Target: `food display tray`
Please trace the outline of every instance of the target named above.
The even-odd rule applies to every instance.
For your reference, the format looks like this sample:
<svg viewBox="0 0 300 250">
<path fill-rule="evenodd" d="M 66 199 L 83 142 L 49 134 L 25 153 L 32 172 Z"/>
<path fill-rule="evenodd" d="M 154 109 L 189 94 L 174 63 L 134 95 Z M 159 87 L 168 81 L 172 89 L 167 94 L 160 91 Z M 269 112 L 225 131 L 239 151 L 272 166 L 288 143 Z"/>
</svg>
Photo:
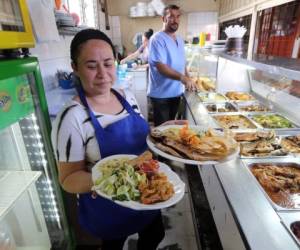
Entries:
<svg viewBox="0 0 300 250">
<path fill-rule="evenodd" d="M 270 158 L 277 159 L 275 158 L 290 157 L 294 157 L 294 154 L 287 152 L 286 154 L 282 155 L 271 155 L 273 154 L 263 155 L 259 156 L 259 155 L 253 156 L 249 156 L 241 155 L 240 153 L 240 158 L 243 159 L 259 159 Z M 277 136 L 272 140 L 275 140 L 276 144 L 279 144 L 280 146 L 280 142 L 282 138 L 281 136 Z M 242 150 L 242 146 L 248 143 L 256 143 L 254 142 L 239 142 L 240 144 L 240 150 Z"/>
<path fill-rule="evenodd" d="M 254 124 L 266 130 L 285 131 L 296 130 L 300 130 L 300 126 L 295 122 L 281 114 L 274 112 L 266 112 L 264 113 L 260 112 L 259 114 L 255 113 L 249 114 L 247 116 Z M 290 128 L 267 128 L 263 126 L 259 123 L 254 120 L 254 116 L 256 116 L 257 115 L 276 115 L 280 116 L 285 119 L 289 121 L 292 125 L 294 127 Z"/>
<path fill-rule="evenodd" d="M 291 133 L 287 134 L 289 135 L 285 134 L 281 135 L 280 138 L 281 140 L 285 138 L 286 137 L 299 135 L 300 133 L 300 131 L 291 131 Z M 300 157 L 300 153 L 292 152 L 289 153 L 295 157 Z"/>
<path fill-rule="evenodd" d="M 300 249 L 300 240 L 296 237 L 291 228 L 292 223 L 297 222 L 299 222 L 300 224 L 300 212 L 296 211 L 297 212 L 278 212 L 278 214 L 281 220 L 281 222 L 285 227 L 287 230 L 292 236 L 295 241 L 299 246 Z"/>
<path fill-rule="evenodd" d="M 238 111 L 238 109 L 234 103 L 228 102 L 223 102 L 221 103 L 209 103 L 205 104 L 206 110 L 207 108 L 208 113 L 212 114 L 217 113 L 223 114 L 226 113 L 234 113 Z M 229 111 L 217 111 L 220 109 L 232 109 Z M 216 109 L 215 111 L 211 111 L 210 112 L 209 107 Z"/>
<path fill-rule="evenodd" d="M 262 164 L 266 163 L 271 164 L 281 164 L 283 168 L 285 166 L 283 165 L 293 164 L 295 167 L 300 168 L 300 159 L 298 158 L 293 157 L 289 156 L 291 157 L 281 157 L 276 159 L 272 158 L 261 159 L 255 158 L 257 159 L 242 159 L 242 161 L 244 165 L 252 176 L 256 181 L 257 184 L 267 199 L 271 204 L 276 211 L 300 211 L 300 208 L 288 208 L 279 206 L 279 205 L 272 201 L 272 200 L 261 185 L 253 174 L 250 169 L 252 168 L 254 164 L 260 163 Z"/>
<path fill-rule="evenodd" d="M 235 103 L 237 106 L 239 112 L 250 113 L 258 113 L 260 114 L 262 112 L 269 112 L 272 110 L 265 105 L 258 101 L 254 100 L 254 101 L 235 102 Z M 264 108 L 267 110 L 261 111 L 260 110 L 252 111 L 243 110 L 241 109 L 249 106 L 259 106 Z"/>
<path fill-rule="evenodd" d="M 253 130 L 251 131 L 258 129 L 256 128 L 261 128 L 260 126 L 253 122 L 253 121 L 243 114 L 238 112 L 235 113 L 231 114 L 226 113 L 222 113 L 214 114 L 211 115 L 215 122 L 219 127 L 220 128 L 227 129 L 222 126 L 222 125 L 216 118 L 219 116 L 238 116 L 243 119 L 244 119 L 250 124 L 251 128 L 244 128 L 246 127 L 240 128 L 233 128 L 230 130 L 235 131 Z"/>
<path fill-rule="evenodd" d="M 201 93 L 197 93 L 198 97 L 199 97 L 202 103 L 212 103 L 227 102 L 228 100 L 228 98 L 224 95 L 220 93 L 212 92 L 199 92 Z M 216 100 L 216 96 L 219 96 L 224 99 L 222 100 Z"/>
<path fill-rule="evenodd" d="M 247 92 L 234 91 L 230 91 L 228 92 L 227 91 L 224 95 L 228 100 L 233 101 L 238 103 L 243 102 L 247 102 L 256 101 L 257 99 L 251 94 Z M 246 100 L 242 100 L 230 99 L 226 94 L 230 92 L 236 92 L 234 93 L 245 94 L 249 96 L 253 98 L 252 99 Z"/>
</svg>

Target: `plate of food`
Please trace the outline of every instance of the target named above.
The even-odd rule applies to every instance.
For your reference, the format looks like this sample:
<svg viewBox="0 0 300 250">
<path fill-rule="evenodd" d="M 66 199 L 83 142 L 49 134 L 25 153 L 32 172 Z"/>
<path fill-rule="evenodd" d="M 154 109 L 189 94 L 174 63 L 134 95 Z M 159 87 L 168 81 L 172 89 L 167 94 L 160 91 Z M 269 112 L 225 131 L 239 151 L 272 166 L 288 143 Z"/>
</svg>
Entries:
<svg viewBox="0 0 300 250">
<path fill-rule="evenodd" d="M 165 164 L 152 159 L 152 154 L 148 150 L 145 153 L 139 156 L 133 155 L 114 155 L 100 160 L 92 169 L 92 178 L 94 185 L 91 189 L 102 197 L 109 199 L 122 206 L 137 210 L 154 210 L 169 207 L 177 203 L 183 198 L 185 191 L 185 185 L 175 172 L 174 172 Z"/>
<path fill-rule="evenodd" d="M 147 138 L 147 144 L 152 151 L 165 158 L 187 164 L 197 165 L 210 164 L 215 164 L 231 160 L 237 157 L 239 152 L 239 148 L 238 144 L 227 131 L 223 132 L 197 126 L 179 125 L 169 125 L 167 126 L 162 126 L 152 129 L 150 134 Z"/>
</svg>

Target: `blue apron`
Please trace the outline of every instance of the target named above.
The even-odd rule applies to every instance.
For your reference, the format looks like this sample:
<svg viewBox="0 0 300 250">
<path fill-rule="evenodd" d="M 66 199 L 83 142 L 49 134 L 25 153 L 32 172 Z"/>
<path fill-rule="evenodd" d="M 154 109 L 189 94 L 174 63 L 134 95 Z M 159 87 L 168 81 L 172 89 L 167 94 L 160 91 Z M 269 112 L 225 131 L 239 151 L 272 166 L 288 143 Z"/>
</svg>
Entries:
<svg viewBox="0 0 300 250">
<path fill-rule="evenodd" d="M 82 227 L 94 235 L 103 239 L 108 240 L 121 238 L 140 231 L 146 226 L 151 223 L 156 216 L 160 214 L 160 210 L 143 211 L 139 211 L 123 207 L 115 203 L 108 199 L 103 198 L 99 196 L 95 199 L 91 197 L 91 193 L 79 194 L 79 222 Z M 149 127 L 146 121 L 140 115 L 136 113 L 127 101 L 116 91 L 113 88 L 112 91 L 129 114 L 128 116 L 104 128 L 102 128 L 87 103 L 82 87 L 78 87 L 78 93 L 81 101 L 87 109 L 91 118 L 95 131 L 95 135 L 97 139 L 102 158 L 112 155 L 119 154 L 142 154 L 147 148 L 145 139 L 149 131 Z"/>
</svg>

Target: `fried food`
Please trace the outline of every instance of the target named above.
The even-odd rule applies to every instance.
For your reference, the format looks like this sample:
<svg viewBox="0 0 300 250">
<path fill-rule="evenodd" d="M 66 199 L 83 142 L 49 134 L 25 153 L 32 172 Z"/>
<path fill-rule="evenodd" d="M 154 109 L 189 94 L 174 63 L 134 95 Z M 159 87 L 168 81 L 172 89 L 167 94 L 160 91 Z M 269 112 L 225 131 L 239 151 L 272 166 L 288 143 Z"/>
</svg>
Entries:
<svg viewBox="0 0 300 250">
<path fill-rule="evenodd" d="M 243 143 L 240 144 L 240 154 L 243 156 L 259 157 L 264 156 L 282 156 L 287 155 L 287 151 L 282 148 L 280 144 L 274 140 L 273 141 L 262 139 L 259 140 L 255 142 Z"/>
<path fill-rule="evenodd" d="M 286 149 L 288 151 L 292 153 L 300 153 L 300 135 L 295 135 L 297 136 L 288 136 L 282 139 L 281 143 L 282 147 Z"/>
<path fill-rule="evenodd" d="M 288 208 L 300 208 L 300 169 L 296 165 L 291 163 L 289 164 L 259 164 L 255 164 L 251 169 L 251 171 L 256 178 L 272 200 L 274 202 L 280 206 Z"/>
<path fill-rule="evenodd" d="M 213 116 L 213 117 L 221 126 L 222 127 L 228 129 L 245 129 L 256 128 L 256 127 L 249 119 L 244 116 L 240 115 L 222 115 L 218 116 Z"/>
<path fill-rule="evenodd" d="M 137 157 L 130 160 L 129 161 L 128 163 L 133 166 L 136 167 L 138 165 L 139 165 L 144 162 L 152 159 L 152 154 L 151 152 L 147 150 L 148 151 L 146 151 L 142 154 Z"/>
<path fill-rule="evenodd" d="M 167 176 L 163 173 L 159 173 L 155 175 L 154 175 L 149 179 L 148 179 L 146 183 L 143 183 L 139 185 L 139 190 L 141 193 L 141 202 L 144 204 L 150 204 L 167 200 L 172 197 L 174 193 L 174 189 L 173 184 L 168 181 Z"/>
<path fill-rule="evenodd" d="M 234 134 L 234 139 L 239 142 L 252 142 L 257 141 L 261 139 L 270 140 L 275 138 L 275 131 L 273 130 L 269 131 L 265 131 L 249 132 L 238 132 Z"/>
<path fill-rule="evenodd" d="M 215 87 L 216 87 L 212 80 L 206 77 L 201 77 L 197 78 L 193 78 L 193 79 L 197 85 L 199 90 L 202 91 L 209 91 L 207 92 L 211 91 L 215 91 Z"/>
<path fill-rule="evenodd" d="M 204 133 L 200 135 L 191 129 L 187 125 L 181 128 L 173 128 L 167 129 L 163 131 L 158 131 L 155 129 L 151 131 L 151 136 L 152 136 L 156 146 L 163 151 L 175 156 L 182 158 L 185 158 L 198 161 L 206 161 L 213 160 L 217 161 L 225 158 L 236 150 L 238 144 L 228 135 L 224 135 L 224 136 L 216 134 L 213 130 L 209 130 Z"/>
<path fill-rule="evenodd" d="M 254 100 L 255 98 L 249 94 L 244 92 L 243 92 L 230 91 L 225 94 L 227 98 L 228 97 L 230 100 L 234 100 L 245 101 Z"/>
</svg>

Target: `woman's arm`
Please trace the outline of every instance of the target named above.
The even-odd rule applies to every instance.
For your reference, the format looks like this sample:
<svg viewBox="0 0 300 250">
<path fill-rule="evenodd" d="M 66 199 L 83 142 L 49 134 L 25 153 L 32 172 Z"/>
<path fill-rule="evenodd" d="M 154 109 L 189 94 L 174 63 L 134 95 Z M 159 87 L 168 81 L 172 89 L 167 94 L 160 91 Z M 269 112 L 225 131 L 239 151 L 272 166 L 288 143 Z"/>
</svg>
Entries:
<svg viewBox="0 0 300 250">
<path fill-rule="evenodd" d="M 62 187 L 66 192 L 73 193 L 85 193 L 90 192 L 93 185 L 91 173 L 87 172 L 86 169 L 85 161 L 79 161 L 77 162 L 60 162 L 58 163 L 58 167 L 59 181 Z"/>
<path fill-rule="evenodd" d="M 124 64 L 126 62 L 130 60 L 132 60 L 138 57 L 142 52 L 144 48 L 143 49 L 143 45 L 133 53 L 129 55 L 125 58 L 120 61 L 120 64 Z"/>
</svg>

